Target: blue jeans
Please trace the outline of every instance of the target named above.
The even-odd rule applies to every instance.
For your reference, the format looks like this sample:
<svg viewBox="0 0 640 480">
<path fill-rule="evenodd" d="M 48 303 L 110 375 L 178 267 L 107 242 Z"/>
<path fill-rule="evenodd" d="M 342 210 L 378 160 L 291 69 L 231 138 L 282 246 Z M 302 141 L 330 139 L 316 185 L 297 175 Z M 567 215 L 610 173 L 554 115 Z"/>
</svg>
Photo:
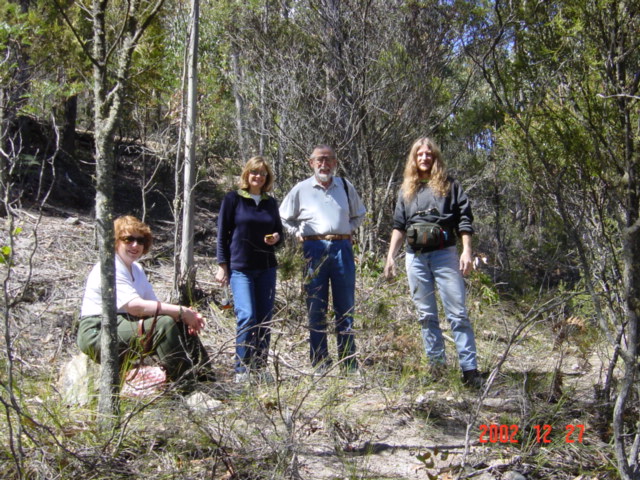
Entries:
<svg viewBox="0 0 640 480">
<path fill-rule="evenodd" d="M 450 324 L 457 349 L 460 367 L 464 371 L 476 369 L 477 365 L 475 338 L 465 305 L 465 287 L 463 278 L 459 268 L 459 260 L 455 246 L 426 253 L 406 253 L 406 268 L 412 298 L 418 312 L 426 354 L 431 363 L 445 363 L 445 343 L 439 323 L 435 293 L 436 284 L 438 289 L 446 317 Z"/>
<path fill-rule="evenodd" d="M 310 359 L 313 366 L 330 363 L 327 341 L 327 309 L 330 283 L 333 301 L 333 308 L 336 320 L 337 347 L 339 360 L 344 360 L 345 366 L 351 368 L 357 365 L 355 358 L 355 345 L 352 316 L 355 296 L 355 267 L 351 240 L 328 241 L 324 240 L 308 240 L 303 243 L 304 256 L 307 262 L 305 284 L 310 333 Z"/>
<path fill-rule="evenodd" d="M 240 374 L 250 369 L 261 369 L 266 367 L 270 340 L 270 323 L 272 318 L 275 296 L 276 274 L 276 268 L 243 271 L 231 270 L 230 284 L 233 295 L 234 308 L 237 321 L 235 371 Z"/>
</svg>

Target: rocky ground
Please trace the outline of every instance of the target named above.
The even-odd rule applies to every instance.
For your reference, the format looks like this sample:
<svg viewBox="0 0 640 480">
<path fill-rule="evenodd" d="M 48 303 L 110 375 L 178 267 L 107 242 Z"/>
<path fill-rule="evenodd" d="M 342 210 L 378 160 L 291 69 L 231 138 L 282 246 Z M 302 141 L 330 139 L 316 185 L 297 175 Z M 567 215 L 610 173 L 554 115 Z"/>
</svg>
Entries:
<svg viewBox="0 0 640 480">
<path fill-rule="evenodd" d="M 615 478 L 602 424 L 594 413 L 593 389 L 608 358 L 596 335 L 579 324 L 560 328 L 551 309 L 538 316 L 528 316 L 522 306 L 488 299 L 470 283 L 470 306 L 477 333 L 482 370 L 492 374 L 489 388 L 482 393 L 463 388 L 453 359 L 447 376 L 435 384 L 426 376 L 423 356 L 404 277 L 390 285 L 380 279 L 375 260 L 361 254 L 358 293 L 358 343 L 362 375 L 342 377 L 338 369 L 316 378 L 308 367 L 303 298 L 295 252 L 283 255 L 271 356 L 275 384 L 234 385 L 232 373 L 234 320 L 232 314 L 214 307 L 222 292 L 213 283 L 212 236 L 203 236 L 197 249 L 198 285 L 206 296 L 200 304 L 210 323 L 202 339 L 211 353 L 219 382 L 202 390 L 190 405 L 171 391 L 154 400 L 124 402 L 125 434 L 107 459 L 95 453 L 105 446 L 93 439 L 95 403 L 82 406 L 66 404 L 56 383 L 61 366 L 78 353 L 74 332 L 85 279 L 97 257 L 92 217 L 87 213 L 51 207 L 43 215 L 31 210 L 17 211 L 13 269 L 2 267 L 6 301 L 11 307 L 10 321 L 2 327 L 15 353 L 13 362 L 24 406 L 51 429 L 69 459 L 60 478 L 106 478 L 135 477 L 164 478 L 441 479 L 460 478 L 501 479 L 562 479 Z M 172 277 L 171 224 L 154 224 L 159 240 L 144 266 L 161 299 L 169 297 Z M 214 225 L 214 213 L 202 211 L 199 225 Z M 54 455 L 44 445 L 41 456 Z M 525 325 L 514 342 L 511 335 Z"/>
</svg>

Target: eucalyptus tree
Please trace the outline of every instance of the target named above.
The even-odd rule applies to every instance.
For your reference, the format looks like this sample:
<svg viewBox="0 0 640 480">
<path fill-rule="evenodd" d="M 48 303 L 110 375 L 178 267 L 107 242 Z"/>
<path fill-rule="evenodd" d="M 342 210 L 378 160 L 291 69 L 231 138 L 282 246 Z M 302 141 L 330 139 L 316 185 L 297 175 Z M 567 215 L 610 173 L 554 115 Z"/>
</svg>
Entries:
<svg viewBox="0 0 640 480">
<path fill-rule="evenodd" d="M 638 84 L 640 80 L 640 46 L 636 40 L 640 27 L 640 5 L 634 1 L 567 0 L 552 2 L 524 2 L 496 3 L 484 19 L 484 28 L 475 31 L 490 40 L 491 48 L 466 50 L 481 70 L 507 120 L 497 135 L 503 155 L 512 158 L 508 171 L 519 179 L 532 196 L 528 207 L 537 211 L 536 223 L 540 233 L 538 248 L 560 248 L 567 266 L 580 268 L 582 284 L 590 294 L 591 304 L 582 311 L 589 311 L 613 347 L 613 355 L 603 384 L 598 390 L 604 402 L 613 401 L 613 436 L 619 472 L 624 479 L 637 478 L 639 470 L 640 434 L 638 422 L 625 415 L 637 407 L 638 389 L 638 338 L 640 247 L 638 121 Z M 623 363 L 621 380 L 614 392 L 612 378 L 615 366 L 621 359 Z"/>
<path fill-rule="evenodd" d="M 183 187 L 184 203 L 182 219 L 182 239 L 180 257 L 180 280 L 191 286 L 195 280 L 195 275 L 193 263 L 193 244 L 195 200 L 194 196 L 196 164 L 196 129 L 197 107 L 199 25 L 200 0 L 191 0 L 191 18 L 189 32 L 189 43 L 186 67 L 187 86 L 185 138 L 184 182 Z"/>
<path fill-rule="evenodd" d="M 86 0 L 86 2 L 76 2 L 72 7 L 84 11 L 91 25 L 92 39 L 85 38 L 76 24 L 69 20 L 68 24 L 93 67 L 93 77 L 92 81 L 96 172 L 96 221 L 100 259 L 103 310 L 101 332 L 101 374 L 99 410 L 105 417 L 105 425 L 111 425 L 110 417 L 118 411 L 119 367 L 117 345 L 117 330 L 115 304 L 114 232 L 113 227 L 114 136 L 121 116 L 126 89 L 130 81 L 129 75 L 133 56 L 142 36 L 152 23 L 162 8 L 164 0 L 124 0 L 120 2 L 109 2 L 105 0 Z M 68 20 L 67 9 L 59 5 L 60 11 Z"/>
</svg>

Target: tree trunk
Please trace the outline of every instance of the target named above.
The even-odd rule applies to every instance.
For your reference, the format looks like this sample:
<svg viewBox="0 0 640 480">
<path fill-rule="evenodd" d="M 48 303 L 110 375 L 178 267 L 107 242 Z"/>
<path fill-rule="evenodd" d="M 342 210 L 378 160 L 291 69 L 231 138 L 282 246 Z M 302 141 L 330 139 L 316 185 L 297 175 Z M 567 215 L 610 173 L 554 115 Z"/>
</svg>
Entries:
<svg viewBox="0 0 640 480">
<path fill-rule="evenodd" d="M 173 245 L 175 253 L 181 250 L 181 239 L 184 191 L 182 183 L 184 166 L 183 151 L 183 140 L 185 133 L 184 129 L 185 121 L 186 100 L 185 89 L 188 79 L 189 61 L 190 53 L 188 49 L 185 49 L 183 60 L 182 78 L 181 85 L 181 102 L 178 129 L 177 150 L 175 155 L 174 168 L 174 194 L 173 205 L 174 227 Z M 173 264 L 172 301 L 180 303 L 180 296 L 181 280 L 180 276 L 181 264 L 177 256 Z"/>
<path fill-rule="evenodd" d="M 67 98 L 64 104 L 64 117 L 62 133 L 62 151 L 69 157 L 73 157 L 75 154 L 76 132 L 77 112 L 78 99 L 76 95 L 72 95 L 71 97 Z"/>
<path fill-rule="evenodd" d="M 9 201 L 8 195 L 9 193 L 9 159 L 7 155 L 8 149 L 7 150 L 9 127 L 9 120 L 7 117 L 7 105 L 8 95 L 3 87 L 0 91 L 0 148 L 0 175 L 0 217 L 5 217 L 7 213 L 7 205 Z"/>
<path fill-rule="evenodd" d="M 98 410 L 103 416 L 103 426 L 110 429 L 112 416 L 118 413 L 119 373 L 119 360 L 117 348 L 117 336 L 115 282 L 115 269 L 114 254 L 115 248 L 113 222 L 113 192 L 114 158 L 112 134 L 101 127 L 95 131 L 96 179 L 96 221 L 101 273 L 102 297 L 103 309 L 101 327 L 101 363 L 100 392 Z"/>
<path fill-rule="evenodd" d="M 243 82 L 242 68 L 240 64 L 240 56 L 238 47 L 233 43 L 231 54 L 231 60 L 234 77 L 232 84 L 232 89 L 235 103 L 236 125 L 238 140 L 238 147 L 240 158 L 244 161 L 248 160 L 247 145 L 245 137 L 245 126 L 244 128 L 245 114 L 244 99 L 241 93 L 240 88 Z"/>
<path fill-rule="evenodd" d="M 640 218 L 623 233 L 625 276 L 625 299 L 627 314 L 627 323 L 626 350 L 622 355 L 624 362 L 624 370 L 613 412 L 613 425 L 616 455 L 621 476 L 624 480 L 637 479 L 640 466 L 638 458 L 638 430 L 633 436 L 629 434 L 625 424 L 625 414 L 631 409 L 628 405 L 632 395 L 632 389 L 636 383 L 636 378 L 638 374 L 638 323 L 640 316 Z M 638 423 L 636 418 L 636 428 Z"/>
<path fill-rule="evenodd" d="M 116 126 L 121 114 L 123 100 L 134 51 L 142 35 L 161 8 L 165 0 L 157 0 L 151 5 L 141 5 L 139 0 L 131 0 L 126 14 L 121 21 L 121 34 L 116 45 L 107 45 L 106 19 L 110 3 L 106 0 L 93 0 L 91 10 L 93 37 L 92 50 L 84 50 L 93 65 L 93 87 L 95 155 L 96 165 L 96 218 L 101 274 L 102 298 L 100 395 L 98 405 L 102 430 L 110 430 L 116 426 L 115 420 L 118 413 L 119 365 L 117 341 L 114 246 L 113 211 L 113 187 L 115 158 L 113 147 L 113 140 Z M 118 21 L 117 10 L 109 21 Z"/>
<path fill-rule="evenodd" d="M 102 311 L 101 332 L 101 368 L 98 410 L 101 415 L 100 421 L 101 427 L 107 430 L 115 425 L 115 416 L 118 410 L 119 363 L 118 365 L 115 283 L 114 243 L 113 224 L 113 177 L 114 171 L 113 134 L 115 127 L 115 118 L 109 119 L 109 106 L 107 100 L 107 72 L 106 59 L 107 51 L 105 26 L 106 4 L 96 0 L 93 4 L 93 55 L 94 61 L 93 78 L 95 137 L 96 183 L 96 221 L 101 273 Z"/>
<path fill-rule="evenodd" d="M 194 202 L 196 147 L 197 88 L 198 39 L 199 35 L 199 27 L 198 23 L 199 13 L 199 0 L 191 0 L 191 30 L 189 46 L 187 107 L 185 141 L 184 184 L 184 202 L 182 232 L 182 239 L 180 275 L 181 283 L 186 283 L 188 292 L 195 281 L 195 272 L 193 266 Z"/>
</svg>

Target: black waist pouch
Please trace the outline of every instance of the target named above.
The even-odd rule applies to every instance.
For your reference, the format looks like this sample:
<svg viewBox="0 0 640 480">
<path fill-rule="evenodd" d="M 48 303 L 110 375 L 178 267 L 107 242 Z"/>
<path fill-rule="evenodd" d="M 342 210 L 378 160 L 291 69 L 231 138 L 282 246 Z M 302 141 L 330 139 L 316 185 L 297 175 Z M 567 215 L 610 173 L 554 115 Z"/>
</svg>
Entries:
<svg viewBox="0 0 640 480">
<path fill-rule="evenodd" d="M 429 251 L 441 249 L 449 246 L 449 234 L 447 230 L 434 223 L 423 222 L 412 224 L 407 228 L 406 235 L 407 244 L 415 251 Z"/>
</svg>

